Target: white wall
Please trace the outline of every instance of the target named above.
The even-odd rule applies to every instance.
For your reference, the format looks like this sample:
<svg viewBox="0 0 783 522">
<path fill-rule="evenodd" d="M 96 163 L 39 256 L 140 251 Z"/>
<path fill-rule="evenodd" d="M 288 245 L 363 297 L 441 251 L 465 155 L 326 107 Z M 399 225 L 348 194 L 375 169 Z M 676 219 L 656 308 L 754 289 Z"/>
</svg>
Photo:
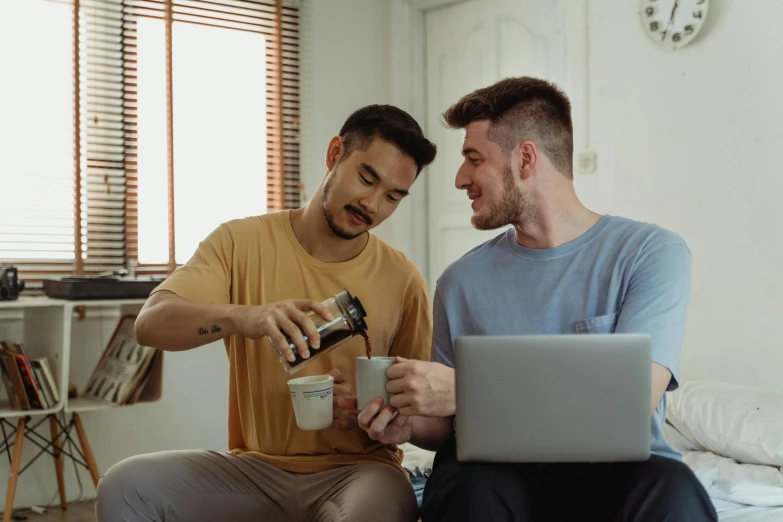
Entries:
<svg viewBox="0 0 783 522">
<path fill-rule="evenodd" d="M 601 211 L 657 223 L 681 234 L 692 249 L 694 271 L 691 303 L 681 369 L 685 378 L 705 378 L 766 387 L 783 393 L 783 267 L 783 208 L 780 197 L 783 187 L 780 157 L 783 144 L 783 36 L 778 22 L 783 18 L 783 3 L 764 0 L 711 0 L 708 21 L 701 35 L 687 48 L 674 52 L 660 50 L 645 36 L 637 15 L 638 2 L 623 0 L 589 1 L 589 131 L 593 149 L 598 153 L 598 172 L 577 177 L 577 186 L 586 203 Z"/>
<path fill-rule="evenodd" d="M 302 177 L 307 198 L 311 197 L 325 173 L 325 155 L 329 140 L 338 133 L 345 120 L 354 110 L 369 104 L 393 104 L 411 113 L 423 128 L 424 91 L 411 92 L 410 81 L 412 65 L 424 57 L 420 52 L 404 58 L 389 51 L 402 38 L 410 38 L 412 25 L 407 20 L 411 12 L 402 0 L 304 0 L 302 12 L 302 28 L 303 38 L 301 70 L 301 135 Z M 394 215 L 374 232 L 423 266 L 421 236 L 417 244 L 412 233 L 414 220 L 424 220 L 425 183 L 419 179 L 412 189 L 412 196 L 403 201 Z"/>
</svg>

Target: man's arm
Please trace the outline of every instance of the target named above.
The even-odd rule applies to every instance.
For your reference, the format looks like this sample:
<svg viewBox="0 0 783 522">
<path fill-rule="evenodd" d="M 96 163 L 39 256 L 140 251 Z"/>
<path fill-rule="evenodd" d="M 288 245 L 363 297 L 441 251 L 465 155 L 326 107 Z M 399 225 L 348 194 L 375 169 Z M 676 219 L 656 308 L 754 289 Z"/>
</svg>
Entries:
<svg viewBox="0 0 783 522">
<path fill-rule="evenodd" d="M 453 435 L 453 417 L 433 417 L 411 416 L 402 415 L 399 410 L 389 405 L 382 407 L 382 400 L 376 399 L 366 406 L 358 416 L 358 425 L 367 432 L 371 438 L 385 444 L 402 444 L 407 442 L 424 449 L 435 451 L 439 449 L 441 445 Z"/>
<path fill-rule="evenodd" d="M 656 363 L 652 363 L 652 382 L 651 405 L 651 412 L 654 412 L 660 402 L 670 383 L 672 378 L 672 373 L 666 368 Z"/>
<path fill-rule="evenodd" d="M 317 347 L 319 342 L 316 327 L 304 312 L 314 311 L 329 321 L 332 317 L 321 304 L 308 300 L 288 300 L 261 306 L 242 306 L 230 304 L 233 257 L 233 238 L 227 225 L 221 225 L 201 242 L 191 259 L 172 274 L 153 291 L 136 320 L 135 329 L 137 340 L 140 344 L 164 350 L 179 351 L 195 348 L 233 334 L 239 334 L 254 340 L 269 335 L 280 349 L 281 353 L 291 361 L 295 359 L 284 337 L 284 333 L 290 337 L 302 357 L 308 358 L 308 347 L 302 335 L 302 330 L 309 335 L 313 346 Z"/>
<path fill-rule="evenodd" d="M 615 333 L 648 333 L 652 339 L 652 375 L 651 408 L 654 412 L 666 391 L 677 389 L 679 377 L 679 360 L 684 332 L 691 285 L 691 254 L 684 242 L 678 239 L 656 246 L 642 253 L 636 262 L 622 306 Z"/>
<path fill-rule="evenodd" d="M 202 304 L 194 303 L 169 291 L 163 290 L 152 295 L 145 304 L 135 323 L 135 333 L 139 344 L 170 351 L 183 351 L 201 346 L 234 334 L 239 334 L 251 339 L 257 339 L 269 334 L 290 361 L 294 358 L 282 333 L 286 333 L 294 341 L 303 357 L 309 351 L 300 330 L 307 332 L 314 347 L 318 347 L 319 339 L 316 327 L 304 312 L 312 310 L 322 315 L 328 321 L 332 318 L 322 304 L 308 300 L 289 300 L 262 306 L 246 306 L 226 304 Z"/>
<path fill-rule="evenodd" d="M 152 295 L 145 304 L 135 322 L 135 330 L 137 342 L 142 345 L 169 351 L 183 351 L 207 344 L 239 332 L 235 316 L 237 305 L 195 304 L 169 291 L 162 290 Z"/>
<path fill-rule="evenodd" d="M 425 417 L 417 416 L 412 418 L 414 424 L 410 441 L 415 446 L 432 451 L 437 451 L 443 443 L 449 439 L 454 434 L 453 429 L 453 417 Z"/>
</svg>

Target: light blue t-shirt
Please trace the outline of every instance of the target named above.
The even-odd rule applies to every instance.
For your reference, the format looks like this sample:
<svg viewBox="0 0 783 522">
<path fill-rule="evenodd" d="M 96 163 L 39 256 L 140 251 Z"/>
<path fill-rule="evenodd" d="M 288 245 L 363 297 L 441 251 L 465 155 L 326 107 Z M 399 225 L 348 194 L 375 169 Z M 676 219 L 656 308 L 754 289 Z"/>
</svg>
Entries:
<svg viewBox="0 0 783 522">
<path fill-rule="evenodd" d="M 667 391 L 677 389 L 679 379 L 679 359 L 689 298 L 691 277 L 691 254 L 686 244 L 678 235 L 654 225 L 611 216 L 603 216 L 590 230 L 571 242 L 550 249 L 530 249 L 518 245 L 513 228 L 472 250 L 448 267 L 438 281 L 434 299 L 434 324 L 432 360 L 454 367 L 453 341 L 461 335 L 567 334 L 576 333 L 644 333 L 652 336 L 652 360 L 670 370 L 673 376 Z M 651 449 L 654 454 L 679 459 L 682 455 L 667 443 L 663 434 L 663 424 L 666 414 L 665 394 L 651 418 Z"/>
</svg>

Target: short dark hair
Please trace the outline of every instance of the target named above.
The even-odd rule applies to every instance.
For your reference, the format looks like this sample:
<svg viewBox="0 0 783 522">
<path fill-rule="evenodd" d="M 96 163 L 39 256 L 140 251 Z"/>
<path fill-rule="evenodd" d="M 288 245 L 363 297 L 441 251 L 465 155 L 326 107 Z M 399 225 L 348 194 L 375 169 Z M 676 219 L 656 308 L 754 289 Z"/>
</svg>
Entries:
<svg viewBox="0 0 783 522">
<path fill-rule="evenodd" d="M 506 154 L 525 139 L 531 139 L 544 152 L 558 171 L 569 178 L 573 179 L 573 132 L 570 101 L 566 95 L 554 84 L 541 79 L 529 77 L 505 78 L 490 86 L 479 89 L 465 96 L 444 112 L 443 119 L 450 128 L 460 129 L 475 121 L 490 120 L 488 138 L 499 145 Z"/>
<path fill-rule="evenodd" d="M 425 137 L 421 128 L 412 116 L 403 110 L 391 105 L 379 105 L 375 104 L 360 108 L 351 114 L 342 126 L 339 134 L 343 139 L 345 146 L 345 158 L 356 149 L 366 150 L 375 138 L 379 138 L 394 145 L 414 160 L 417 166 L 417 175 L 435 159 L 437 147 Z"/>
</svg>

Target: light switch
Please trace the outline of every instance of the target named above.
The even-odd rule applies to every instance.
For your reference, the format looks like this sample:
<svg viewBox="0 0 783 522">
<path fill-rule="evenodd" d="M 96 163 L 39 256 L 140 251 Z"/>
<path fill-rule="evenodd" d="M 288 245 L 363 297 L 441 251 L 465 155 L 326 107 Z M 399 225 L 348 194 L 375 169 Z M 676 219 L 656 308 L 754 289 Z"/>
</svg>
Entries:
<svg viewBox="0 0 783 522">
<path fill-rule="evenodd" d="M 579 173 L 585 174 L 589 174 L 595 172 L 597 165 L 596 166 L 597 160 L 596 153 L 592 151 L 585 151 L 578 154 L 577 159 L 577 168 Z"/>
</svg>

